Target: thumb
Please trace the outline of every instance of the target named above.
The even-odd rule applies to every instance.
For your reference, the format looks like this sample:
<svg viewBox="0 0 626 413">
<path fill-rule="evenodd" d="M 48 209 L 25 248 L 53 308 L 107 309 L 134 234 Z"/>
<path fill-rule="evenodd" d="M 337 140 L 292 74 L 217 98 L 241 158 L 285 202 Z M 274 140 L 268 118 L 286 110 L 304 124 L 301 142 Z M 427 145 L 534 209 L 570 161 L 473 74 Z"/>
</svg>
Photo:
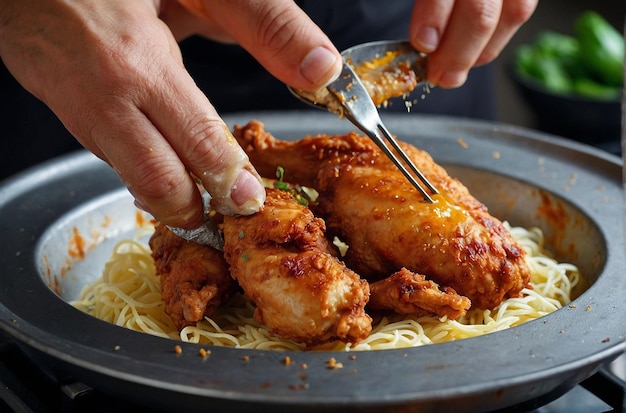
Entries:
<svg viewBox="0 0 626 413">
<path fill-rule="evenodd" d="M 327 36 L 322 31 L 292 0 L 268 0 L 262 1 L 240 0 L 180 0 L 185 6 L 211 23 L 219 26 L 257 59 L 273 75 L 290 86 L 307 90 L 313 90 L 324 86 L 337 78 L 341 70 L 342 60 L 341 56 Z"/>
</svg>

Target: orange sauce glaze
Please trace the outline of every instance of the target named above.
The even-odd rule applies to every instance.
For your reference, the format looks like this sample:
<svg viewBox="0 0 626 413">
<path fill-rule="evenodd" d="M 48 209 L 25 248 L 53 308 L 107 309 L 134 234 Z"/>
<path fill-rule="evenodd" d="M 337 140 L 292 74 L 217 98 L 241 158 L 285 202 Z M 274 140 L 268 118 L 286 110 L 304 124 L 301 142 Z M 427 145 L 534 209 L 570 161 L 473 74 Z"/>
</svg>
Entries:
<svg viewBox="0 0 626 413">
<path fill-rule="evenodd" d="M 59 270 L 59 274 L 54 274 L 47 256 L 42 257 L 44 265 L 44 278 L 47 282 L 48 287 L 58 295 L 61 295 L 60 279 L 64 278 L 67 273 L 76 261 L 83 260 L 89 251 L 96 247 L 99 241 L 101 233 L 100 230 L 109 227 L 113 221 L 110 216 L 105 216 L 99 228 L 94 229 L 88 238 L 82 235 L 77 227 L 72 227 L 72 234 L 68 242 L 67 255 L 65 263 Z M 142 227 L 151 222 L 141 211 L 136 211 L 135 218 L 135 224 L 136 228 Z"/>
<path fill-rule="evenodd" d="M 395 64 L 391 64 L 397 57 L 399 53 L 396 51 L 389 51 L 384 55 L 376 58 L 372 60 L 353 65 L 349 62 L 360 79 L 377 107 L 386 103 L 388 99 L 407 95 L 414 89 L 418 82 L 416 73 L 411 69 L 411 65 L 409 61 L 402 61 Z"/>
</svg>

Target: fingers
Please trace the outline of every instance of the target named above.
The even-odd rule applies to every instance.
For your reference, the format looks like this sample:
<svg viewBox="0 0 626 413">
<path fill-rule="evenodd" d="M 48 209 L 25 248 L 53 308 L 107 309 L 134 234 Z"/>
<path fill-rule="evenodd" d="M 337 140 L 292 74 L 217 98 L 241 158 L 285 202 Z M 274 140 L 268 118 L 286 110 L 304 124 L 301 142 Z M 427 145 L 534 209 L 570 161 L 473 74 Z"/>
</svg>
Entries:
<svg viewBox="0 0 626 413">
<path fill-rule="evenodd" d="M 489 62 L 495 58 L 522 23 L 528 19 L 536 7 L 537 0 L 504 1 L 500 0 L 416 0 L 413 12 L 409 36 L 415 47 L 424 52 L 429 53 L 428 66 L 428 81 L 443 87 L 457 87 L 463 84 L 471 67 Z"/>
<path fill-rule="evenodd" d="M 258 210 L 264 201 L 265 191 L 258 176 L 216 112 L 185 70 L 179 50 L 171 33 L 147 2 L 100 2 L 96 0 L 71 3 L 47 2 L 41 7 L 34 7 L 26 0 L 12 5 L 24 12 L 21 22 L 14 18 L 3 32 L 0 53 L 20 82 L 49 106 L 69 130 L 83 145 L 112 166 L 135 197 L 137 205 L 165 224 L 192 229 L 200 225 L 203 220 L 201 197 L 195 179 L 189 173 L 196 175 L 215 199 L 214 208 L 225 214 L 248 214 Z"/>
<path fill-rule="evenodd" d="M 427 1 L 422 1 L 416 0 L 413 9 L 409 36 L 414 46 L 423 53 L 431 53 L 438 49 L 441 39 L 446 29 L 455 4 L 455 0 Z"/>
<path fill-rule="evenodd" d="M 96 152 L 114 168 L 135 199 L 135 206 L 152 214 L 156 219 L 169 225 L 192 229 L 202 224 L 201 196 L 193 180 L 169 143 L 140 110 L 124 101 L 106 103 L 112 116 L 97 117 L 88 138 L 88 148 Z"/>
<path fill-rule="evenodd" d="M 264 1 L 242 0 L 183 0 L 182 3 L 213 24 L 217 24 L 243 47 L 251 53 L 267 70 L 279 79 L 293 87 L 309 90 L 320 88 L 337 78 L 341 70 L 342 58 L 328 38 L 292 0 L 268 0 Z"/>
<path fill-rule="evenodd" d="M 162 134 L 168 137 L 168 141 L 191 173 L 199 180 L 211 195 L 213 208 L 224 215 L 248 215 L 259 210 L 265 199 L 265 192 L 260 177 L 250 163 L 248 157 L 232 135 L 227 126 L 219 117 L 206 98 L 195 86 L 191 78 L 182 73 L 178 73 L 174 76 L 161 78 L 168 97 L 167 103 L 161 99 L 149 99 L 150 105 L 144 108 L 145 113 Z M 181 108 L 184 110 L 171 110 Z"/>
<path fill-rule="evenodd" d="M 443 12 L 431 18 L 426 14 L 434 6 L 429 4 L 431 0 L 416 2 L 411 27 L 411 39 L 416 38 L 426 29 L 431 27 L 440 34 L 440 40 L 435 50 L 430 53 L 428 60 L 428 80 L 432 83 L 444 87 L 457 87 L 465 82 L 469 69 L 474 65 L 496 28 L 500 14 L 502 2 L 489 0 L 466 0 L 452 2 L 453 8 L 448 12 L 450 3 L 445 11 L 449 13 L 448 19 L 442 19 Z M 426 8 L 426 12 L 422 12 L 422 8 Z"/>
<path fill-rule="evenodd" d="M 186 228 L 195 228 L 202 223 L 201 199 L 194 177 L 199 180 L 212 197 L 212 207 L 220 213 L 228 215 L 247 215 L 257 211 L 264 204 L 265 192 L 259 176 L 250 163 L 246 154 L 237 143 L 224 123 L 201 92 L 175 59 L 161 59 L 158 83 L 147 87 L 135 87 L 136 95 L 131 103 L 123 99 L 119 102 L 108 103 L 108 110 L 115 112 L 115 118 L 98 116 L 95 127 L 90 132 L 93 142 L 115 168 L 136 199 L 137 206 L 147 211 L 166 224 Z M 128 94 L 129 86 L 125 84 L 125 89 Z M 136 85 L 144 84 L 141 79 Z"/>
<path fill-rule="evenodd" d="M 486 64 L 496 58 L 504 48 L 511 38 L 519 28 L 523 24 L 530 18 L 537 6 L 539 0 L 530 0 L 508 1 L 504 0 L 503 4 L 501 16 L 498 24 L 494 33 L 478 59 L 476 65 Z"/>
</svg>

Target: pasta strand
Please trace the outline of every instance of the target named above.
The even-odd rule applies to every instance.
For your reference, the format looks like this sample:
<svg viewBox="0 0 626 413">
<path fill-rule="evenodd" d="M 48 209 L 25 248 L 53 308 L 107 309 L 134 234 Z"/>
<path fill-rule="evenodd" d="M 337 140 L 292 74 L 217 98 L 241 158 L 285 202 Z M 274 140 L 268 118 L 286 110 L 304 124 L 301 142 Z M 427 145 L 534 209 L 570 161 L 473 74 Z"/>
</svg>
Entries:
<svg viewBox="0 0 626 413">
<path fill-rule="evenodd" d="M 77 308 L 100 319 L 131 329 L 187 342 L 237 348 L 272 350 L 306 350 L 304 345 L 281 339 L 273 335 L 261 324 L 254 319 L 254 306 L 241 295 L 235 297 L 211 317 L 178 332 L 166 312 L 161 300 L 160 285 L 149 248 L 136 240 L 124 240 L 117 244 L 100 280 L 86 288 L 72 304 Z M 308 350 L 343 351 L 377 350 L 412 347 L 474 337 L 507 329 L 538 318 L 557 310 L 570 303 L 573 290 L 582 278 L 577 267 L 569 263 L 559 263 L 545 251 L 543 233 L 536 228 L 511 227 L 505 222 L 513 237 L 527 253 L 527 259 L 531 272 L 531 288 L 523 289 L 522 297 L 506 299 L 494 310 L 471 309 L 466 315 L 458 320 L 449 320 L 435 316 L 414 317 L 403 315 L 387 315 L 374 320 L 372 332 L 368 338 L 356 344 L 337 342 L 324 343 Z"/>
</svg>

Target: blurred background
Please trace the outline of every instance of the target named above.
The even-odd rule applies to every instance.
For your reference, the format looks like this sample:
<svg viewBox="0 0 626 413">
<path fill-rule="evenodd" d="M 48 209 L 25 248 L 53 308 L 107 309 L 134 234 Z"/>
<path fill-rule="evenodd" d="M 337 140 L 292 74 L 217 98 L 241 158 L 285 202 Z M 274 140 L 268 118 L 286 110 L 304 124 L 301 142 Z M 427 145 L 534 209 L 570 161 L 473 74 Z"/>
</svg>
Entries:
<svg viewBox="0 0 626 413">
<path fill-rule="evenodd" d="M 626 3 L 622 0 L 551 0 L 539 2 L 538 8 L 531 18 L 518 32 L 495 62 L 497 79 L 498 121 L 541 130 L 585 142 L 617 154 L 621 151 L 620 138 L 621 110 L 619 100 L 610 105 L 606 104 L 599 108 L 590 108 L 588 102 L 579 101 L 573 102 L 562 101 L 555 104 L 550 113 L 542 105 L 548 99 L 544 96 L 542 100 L 531 105 L 511 76 L 511 66 L 519 46 L 532 43 L 541 32 L 548 30 L 573 36 L 574 21 L 585 11 L 592 10 L 597 12 L 621 33 L 624 26 Z M 537 116 L 536 110 L 543 110 L 542 119 Z M 597 120 L 597 113 L 598 109 L 603 119 Z M 570 122 L 559 122 L 560 119 L 568 119 Z M 602 125 L 606 121 L 611 125 Z M 545 120 L 552 118 L 552 123 Z"/>
</svg>

